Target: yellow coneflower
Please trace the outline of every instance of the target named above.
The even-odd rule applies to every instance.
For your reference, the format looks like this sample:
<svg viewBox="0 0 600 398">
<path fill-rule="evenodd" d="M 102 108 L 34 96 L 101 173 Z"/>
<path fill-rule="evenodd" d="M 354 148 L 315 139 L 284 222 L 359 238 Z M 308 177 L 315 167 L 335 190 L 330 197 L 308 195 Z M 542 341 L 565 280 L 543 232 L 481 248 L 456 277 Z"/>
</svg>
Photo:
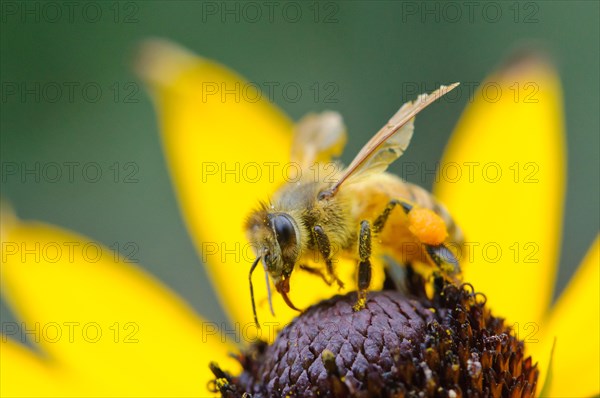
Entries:
<svg viewBox="0 0 600 398">
<path fill-rule="evenodd" d="M 465 312 L 482 310 L 484 323 L 495 323 L 497 333 L 514 336 L 508 345 L 500 349 L 520 353 L 521 365 L 507 364 L 511 372 L 526 374 L 527 383 L 537 382 L 538 395 L 548 373 L 552 375 L 544 396 L 590 396 L 599 393 L 599 245 L 597 239 L 568 288 L 553 307 L 549 308 L 557 263 L 564 190 L 564 141 L 559 82 L 554 70 L 542 61 L 520 61 L 489 78 L 501 88 L 535 82 L 538 102 L 523 102 L 504 95 L 494 104 L 477 96 L 460 121 L 442 163 L 498 164 L 501 170 L 512 166 L 522 171 L 528 162 L 538 169 L 533 185 L 510 180 L 473 182 L 468 179 L 441 182 L 435 189 L 474 244 L 493 243 L 507 251 L 516 243 L 514 251 L 484 265 L 470 255 L 464 265 L 464 279 L 487 297 L 486 307 L 467 286 L 441 286 L 437 294 L 422 299 L 435 301 L 444 292 L 445 300 L 437 309 L 464 307 Z M 41 223 L 20 221 L 3 208 L 2 219 L 2 294 L 21 322 L 19 330 L 3 327 L 0 357 L 1 396 L 208 396 L 212 387 L 221 387 L 247 373 L 253 360 L 264 358 L 265 345 L 256 344 L 239 347 L 227 343 L 214 325 L 195 315 L 182 300 L 135 266 L 117 258 L 108 249 L 75 234 Z M 284 165 L 288 160 L 292 123 L 264 99 L 257 100 L 256 89 L 222 66 L 188 53 L 168 43 L 150 43 L 145 49 L 139 68 L 150 89 L 157 108 L 167 157 L 184 217 L 200 252 L 204 253 L 213 284 L 237 331 L 250 341 L 258 333 L 271 344 L 275 339 L 268 322 L 282 326 L 297 316 L 274 297 L 276 319 L 269 316 L 268 307 L 258 298 L 263 330 L 254 329 L 247 282 L 249 264 L 244 257 L 243 221 L 258 199 L 263 199 L 283 180 L 282 174 L 225 184 L 218 178 L 209 178 L 215 167 L 255 162 Z M 315 277 L 298 273 L 292 281 L 294 302 L 304 308 L 335 296 L 337 287 L 315 286 Z M 322 364 L 332 393 L 344 394 L 361 388 L 341 376 L 336 353 L 324 347 L 313 359 Z M 406 330 L 409 340 L 441 338 L 446 326 L 440 321 L 424 335 L 418 333 L 436 313 L 424 306 L 420 326 Z M 394 301 L 400 308 L 406 304 L 392 292 L 372 292 L 372 313 Z M 245 87 L 246 97 L 213 95 L 221 87 Z M 330 306 L 321 302 L 289 325 L 298 324 Z M 527 262 L 523 252 L 528 241 L 534 244 L 537 262 Z M 478 367 L 487 363 L 472 357 L 465 374 L 477 376 Z M 472 388 L 487 387 L 491 395 L 499 387 L 482 377 Z M 387 379 L 370 375 L 372 392 L 376 393 Z M 69 254 L 56 257 L 43 252 L 57 246 Z M 233 359 L 226 354 L 241 350 L 255 355 Z M 437 389 L 425 376 L 425 391 L 435 393 Z M 19 343 L 25 336 L 35 344 L 33 350 Z M 397 374 L 427 371 L 406 367 Z M 344 306 L 345 295 L 329 300 Z M 451 366 L 440 369 L 451 377 L 454 370 Z M 220 384 L 210 383 L 221 370 Z M 236 254 L 234 259 L 223 254 L 225 249 Z M 278 339 L 269 349 L 275 351 L 282 340 Z M 458 392 L 450 388 L 444 391 L 449 397 Z M 556 340 L 551 369 L 549 357 Z M 80 249 L 92 247 L 96 255 Z M 269 375 L 260 386 L 269 386 Z M 429 357 L 430 364 L 442 363 Z"/>
</svg>

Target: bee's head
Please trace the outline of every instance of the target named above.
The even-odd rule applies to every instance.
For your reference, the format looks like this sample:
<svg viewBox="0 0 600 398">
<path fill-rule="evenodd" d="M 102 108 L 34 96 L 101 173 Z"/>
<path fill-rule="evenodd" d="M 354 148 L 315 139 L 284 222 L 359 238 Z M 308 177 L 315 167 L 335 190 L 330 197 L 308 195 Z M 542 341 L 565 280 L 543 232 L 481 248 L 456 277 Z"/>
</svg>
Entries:
<svg viewBox="0 0 600 398">
<path fill-rule="evenodd" d="M 300 253 L 300 232 L 297 222 L 290 214 L 283 212 L 270 212 L 262 208 L 251 215 L 246 225 L 248 237 L 256 253 L 257 257 L 250 272 L 262 260 L 265 271 L 269 274 L 273 281 L 277 290 L 291 308 L 296 309 L 290 301 L 287 295 L 289 291 L 289 279 Z"/>
<path fill-rule="evenodd" d="M 289 277 L 298 258 L 300 247 L 300 232 L 297 224 L 293 217 L 289 214 L 284 212 L 270 212 L 262 210 L 252 214 L 246 225 L 248 237 L 257 256 L 261 257 L 264 264 L 265 269 L 273 279 L 276 285 L 281 280 Z"/>
</svg>

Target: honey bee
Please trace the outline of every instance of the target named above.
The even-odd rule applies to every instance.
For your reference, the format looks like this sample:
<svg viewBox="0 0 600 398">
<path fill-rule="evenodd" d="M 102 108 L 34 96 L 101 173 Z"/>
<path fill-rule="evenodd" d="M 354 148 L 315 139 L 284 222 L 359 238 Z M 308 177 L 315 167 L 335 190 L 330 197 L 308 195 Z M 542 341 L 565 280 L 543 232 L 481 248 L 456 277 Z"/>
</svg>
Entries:
<svg viewBox="0 0 600 398">
<path fill-rule="evenodd" d="M 450 275 L 458 271 L 458 262 L 452 251 L 448 249 L 448 243 L 462 241 L 462 235 L 447 211 L 424 189 L 385 171 L 389 165 L 403 154 L 408 146 L 414 130 L 414 117 L 426 107 L 456 87 L 457 83 L 449 86 L 443 86 L 430 94 L 420 95 L 415 101 L 404 104 L 392 117 L 367 143 L 346 169 L 340 167 L 328 178 L 314 178 L 314 165 L 322 169 L 331 158 L 339 155 L 346 141 L 346 133 L 340 116 L 334 112 L 308 115 L 299 122 L 294 132 L 291 161 L 300 166 L 306 178 L 283 185 L 268 203 L 264 203 L 248 217 L 245 228 L 249 240 L 257 255 L 250 269 L 249 277 L 254 321 L 258 322 L 251 276 L 258 264 L 262 262 L 266 274 L 269 303 L 272 312 L 269 276 L 288 307 L 300 311 L 289 299 L 290 277 L 294 269 L 301 269 L 319 276 L 329 285 L 336 283 L 343 286 L 334 269 L 334 256 L 350 257 L 358 263 L 358 297 L 354 310 L 364 309 L 371 278 L 372 241 L 379 244 L 383 253 L 404 264 L 418 262 L 440 267 L 444 273 Z M 325 267 L 318 268 L 307 265 L 315 258 L 321 259 Z"/>
</svg>

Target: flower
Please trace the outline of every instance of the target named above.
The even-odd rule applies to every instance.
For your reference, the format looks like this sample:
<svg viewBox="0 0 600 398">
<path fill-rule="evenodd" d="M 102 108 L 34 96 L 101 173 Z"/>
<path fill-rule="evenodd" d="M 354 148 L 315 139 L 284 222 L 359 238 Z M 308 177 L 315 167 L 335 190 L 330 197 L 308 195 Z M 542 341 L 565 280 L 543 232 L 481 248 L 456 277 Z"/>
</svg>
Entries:
<svg viewBox="0 0 600 398">
<path fill-rule="evenodd" d="M 435 278 L 433 294 L 426 294 L 427 281 L 418 273 L 413 271 L 403 289 L 391 288 L 370 292 L 365 310 L 355 312 L 352 307 L 357 298 L 356 293 L 335 296 L 309 308 L 281 331 L 272 345 L 255 344 L 239 357 L 244 369 L 240 375 L 229 375 L 214 364 L 215 382 L 224 397 L 243 397 L 246 391 L 254 397 L 285 396 L 379 397 L 432 396 L 438 397 L 504 396 L 527 398 L 533 397 L 539 374 L 537 366 L 525 352 L 526 347 L 499 318 L 495 318 L 486 307 L 484 296 L 474 291 L 471 285 L 458 285 L 444 281 L 442 277 Z"/>
<path fill-rule="evenodd" d="M 11 325 L 3 325 L 0 358 L 1 396 L 205 396 L 208 381 L 213 378 L 207 363 L 214 360 L 233 373 L 241 371 L 238 363 L 226 355 L 236 347 L 223 342 L 214 325 L 195 315 L 181 299 L 135 266 L 88 239 L 43 223 L 18 221 L 4 205 L 2 212 L 1 293 L 22 323 L 20 332 Z M 502 95 L 496 102 L 486 101 L 480 89 L 459 123 L 441 164 L 476 162 L 483 167 L 495 162 L 503 171 L 512 166 L 520 173 L 517 184 L 506 178 L 496 183 L 444 180 L 435 189 L 473 243 L 495 244 L 507 251 L 516 242 L 515 250 L 482 268 L 465 256 L 464 277 L 486 295 L 493 312 L 507 318 L 526 342 L 544 377 L 548 370 L 552 377 L 546 396 L 590 396 L 600 392 L 598 263 L 600 244 L 597 238 L 566 291 L 552 308 L 550 304 L 557 262 L 564 191 L 564 142 L 559 82 L 554 70 L 537 58 L 525 58 L 502 69 L 488 80 L 507 92 L 517 82 L 524 91 L 532 83 L 537 102 L 516 101 L 514 96 Z M 244 257 L 242 221 L 255 204 L 282 181 L 282 174 L 274 173 L 256 183 L 250 177 L 228 184 L 213 176 L 220 166 L 241 167 L 258 162 L 263 171 L 267 165 L 286 164 L 290 147 L 292 123 L 233 72 L 166 42 L 148 42 L 142 53 L 139 71 L 148 84 L 157 109 L 167 158 L 183 214 L 199 251 L 209 256 L 206 265 L 222 303 L 232 320 L 243 327 L 253 324 L 247 287 L 248 263 Z M 314 287 L 314 276 L 295 273 L 290 295 L 300 308 L 336 294 L 337 287 Z M 265 295 L 256 295 L 264 330 L 271 330 L 267 321 L 286 322 L 296 315 L 274 296 L 276 319 L 271 319 L 262 303 Z M 223 250 L 232 248 L 241 257 L 235 261 L 219 261 Z M 24 332 L 35 345 L 32 349 L 17 342 Z M 521 183 L 521 178 L 534 170 L 532 184 Z M 556 340 L 553 360 L 548 359 Z M 532 247 L 536 254 L 526 258 Z"/>
</svg>

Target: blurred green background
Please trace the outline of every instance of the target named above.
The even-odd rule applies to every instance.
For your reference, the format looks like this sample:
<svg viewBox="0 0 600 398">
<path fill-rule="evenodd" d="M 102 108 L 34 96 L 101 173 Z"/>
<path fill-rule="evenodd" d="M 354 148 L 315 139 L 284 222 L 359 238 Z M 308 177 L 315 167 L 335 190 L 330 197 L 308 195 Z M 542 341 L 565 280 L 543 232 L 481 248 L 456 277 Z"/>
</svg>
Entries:
<svg viewBox="0 0 600 398">
<path fill-rule="evenodd" d="M 560 293 L 597 233 L 599 225 L 599 1 L 470 2 L 366 2 L 209 2 L 175 1 L 19 2 L 3 1 L 2 5 L 0 70 L 2 83 L 1 126 L 2 197 L 10 200 L 21 218 L 41 220 L 71 229 L 132 255 L 133 259 L 185 298 L 198 312 L 217 322 L 225 320 L 179 214 L 161 149 L 153 106 L 130 66 L 137 43 L 149 37 L 166 37 L 238 71 L 252 81 L 294 85 L 303 89 L 299 98 L 275 88 L 273 101 L 296 120 L 308 111 L 333 109 L 343 113 L 352 138 L 343 159 L 347 161 L 402 102 L 415 96 L 412 90 L 427 91 L 446 81 L 479 82 L 516 47 L 533 40 L 552 54 L 560 71 L 565 95 L 568 153 L 568 189 L 558 289 Z M 403 160 L 435 167 L 454 125 L 469 99 L 462 94 L 457 101 L 434 107 L 418 121 L 417 133 Z M 59 181 L 11 175 L 11 167 L 35 167 L 36 161 L 41 167 L 51 163 L 77 162 L 72 182 L 65 168 Z M 430 188 L 433 177 L 408 179 Z M 2 320 L 12 319 L 3 303 Z M 248 272 L 244 264 L 231 272 Z M 400 161 L 391 169 L 401 174 Z M 96 170 L 103 174 L 94 183 Z"/>
</svg>

